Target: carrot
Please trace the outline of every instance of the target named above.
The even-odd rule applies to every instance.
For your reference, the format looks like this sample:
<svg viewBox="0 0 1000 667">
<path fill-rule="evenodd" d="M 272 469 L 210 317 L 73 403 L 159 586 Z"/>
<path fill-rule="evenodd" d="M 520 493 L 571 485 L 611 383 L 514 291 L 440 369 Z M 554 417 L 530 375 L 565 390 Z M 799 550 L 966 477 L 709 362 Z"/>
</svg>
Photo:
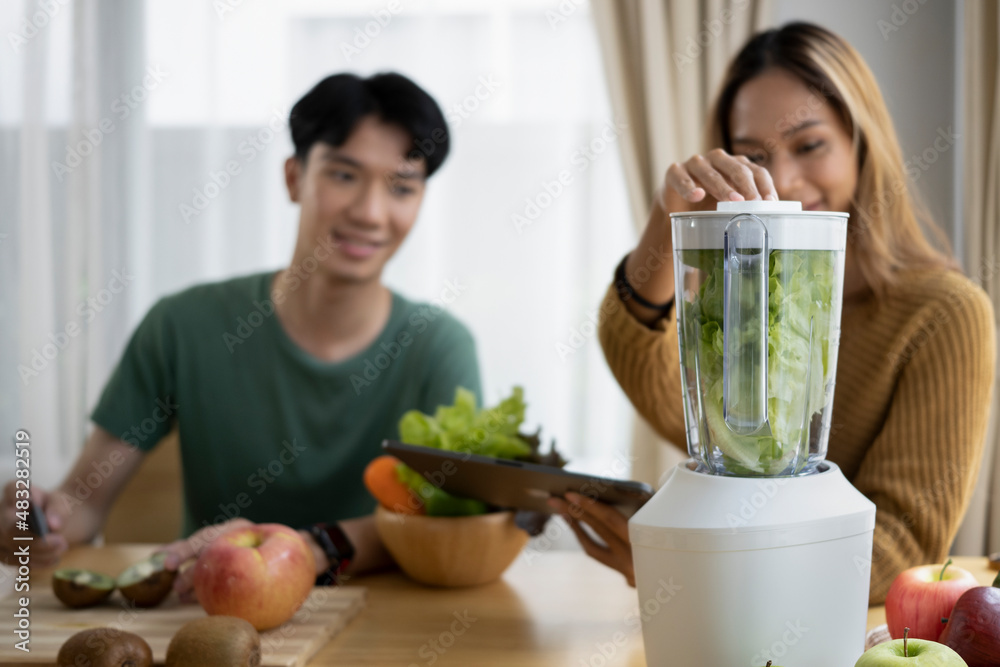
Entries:
<svg viewBox="0 0 1000 667">
<path fill-rule="evenodd" d="M 396 470 L 401 461 L 392 456 L 384 455 L 376 458 L 369 463 L 364 473 L 364 484 L 372 495 L 384 508 L 398 513 L 414 515 L 426 513 L 423 502 L 399 479 Z"/>
</svg>

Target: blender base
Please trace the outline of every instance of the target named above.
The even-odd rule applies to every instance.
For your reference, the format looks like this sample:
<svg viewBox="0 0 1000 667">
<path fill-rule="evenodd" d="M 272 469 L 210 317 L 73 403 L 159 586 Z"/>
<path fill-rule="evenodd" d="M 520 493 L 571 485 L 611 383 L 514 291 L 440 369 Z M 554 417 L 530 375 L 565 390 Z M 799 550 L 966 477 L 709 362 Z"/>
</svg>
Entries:
<svg viewBox="0 0 1000 667">
<path fill-rule="evenodd" d="M 675 468 L 661 490 L 629 521 L 647 663 L 651 665 L 705 665 L 761 667 L 770 659 L 777 664 L 817 667 L 843 667 L 854 664 L 864 651 L 875 507 L 849 483 L 835 464 L 827 462 L 825 471 L 800 477 L 764 478 L 723 477 L 694 471 L 685 463 Z"/>
</svg>

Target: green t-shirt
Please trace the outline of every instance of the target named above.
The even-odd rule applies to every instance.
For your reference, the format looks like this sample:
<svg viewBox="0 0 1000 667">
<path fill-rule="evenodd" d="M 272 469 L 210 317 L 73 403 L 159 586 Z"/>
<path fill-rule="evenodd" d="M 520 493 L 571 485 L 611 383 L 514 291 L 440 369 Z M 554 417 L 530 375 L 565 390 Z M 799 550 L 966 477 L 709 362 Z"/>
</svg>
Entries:
<svg viewBox="0 0 1000 667">
<path fill-rule="evenodd" d="M 299 348 L 287 335 L 274 312 L 270 292 L 274 271 L 194 287 L 159 300 L 136 329 L 92 416 L 94 423 L 147 452 L 178 422 L 184 482 L 183 535 L 238 515 L 257 522 L 276 522 L 294 526 L 349 518 L 372 513 L 375 503 L 362 484 L 365 465 L 379 454 L 383 438 L 398 439 L 398 420 L 410 408 L 432 413 L 438 405 L 452 403 L 456 387 L 465 386 L 482 398 L 474 340 L 466 328 L 438 305 L 413 303 L 394 293 L 390 318 L 376 341 L 366 351 L 337 364 L 321 361 Z"/>
</svg>

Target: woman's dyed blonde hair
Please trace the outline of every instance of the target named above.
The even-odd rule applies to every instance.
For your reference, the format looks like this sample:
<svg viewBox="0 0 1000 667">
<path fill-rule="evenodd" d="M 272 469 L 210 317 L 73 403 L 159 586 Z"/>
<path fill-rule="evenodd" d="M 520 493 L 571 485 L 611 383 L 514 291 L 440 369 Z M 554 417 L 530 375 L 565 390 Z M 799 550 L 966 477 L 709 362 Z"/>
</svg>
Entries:
<svg viewBox="0 0 1000 667">
<path fill-rule="evenodd" d="M 891 119 L 875 78 L 859 54 L 846 41 L 827 30 L 811 24 L 798 22 L 754 35 L 729 65 L 708 125 L 708 146 L 732 152 L 730 118 L 734 101 L 741 86 L 770 68 L 781 68 L 801 80 L 812 92 L 831 106 L 853 138 L 858 167 L 858 184 L 851 201 L 848 243 L 863 275 L 876 295 L 882 296 L 899 278 L 900 271 L 905 269 L 938 268 L 958 269 L 946 237 L 914 195 L 908 182 L 901 150 Z M 933 236 L 937 247 L 928 240 L 925 231 Z"/>
</svg>

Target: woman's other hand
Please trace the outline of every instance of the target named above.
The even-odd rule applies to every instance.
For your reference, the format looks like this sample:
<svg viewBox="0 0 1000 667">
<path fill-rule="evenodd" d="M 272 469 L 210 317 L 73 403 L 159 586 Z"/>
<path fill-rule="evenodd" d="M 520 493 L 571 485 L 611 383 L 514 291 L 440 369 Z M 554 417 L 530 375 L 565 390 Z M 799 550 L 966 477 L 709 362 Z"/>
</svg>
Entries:
<svg viewBox="0 0 1000 667">
<path fill-rule="evenodd" d="M 557 512 L 562 515 L 576 535 L 585 552 L 600 562 L 622 573 L 631 587 L 635 585 L 634 570 L 628 532 L 628 519 L 615 508 L 585 496 L 571 492 L 566 494 L 565 499 L 552 498 L 547 502 Z M 581 523 L 586 524 L 606 543 L 601 545 L 590 537 L 582 528 Z"/>
</svg>

